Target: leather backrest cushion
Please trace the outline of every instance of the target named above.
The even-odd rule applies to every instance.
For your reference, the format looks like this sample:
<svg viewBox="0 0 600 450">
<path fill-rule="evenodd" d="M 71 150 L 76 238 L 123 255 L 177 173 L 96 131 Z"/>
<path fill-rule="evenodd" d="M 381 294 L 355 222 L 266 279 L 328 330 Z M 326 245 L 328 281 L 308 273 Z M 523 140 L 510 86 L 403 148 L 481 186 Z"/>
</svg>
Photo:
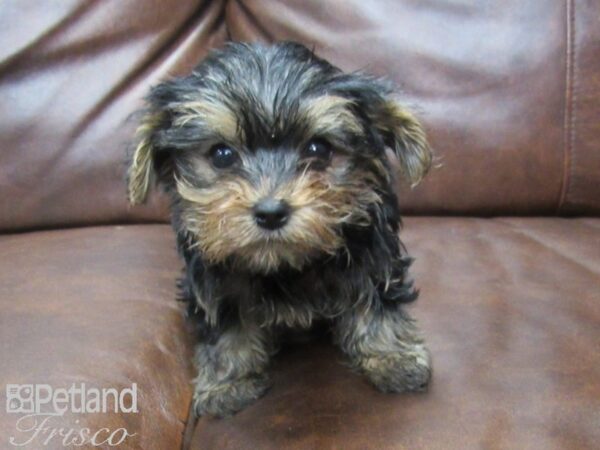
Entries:
<svg viewBox="0 0 600 450">
<path fill-rule="evenodd" d="M 136 2 L 122 0 L 41 2 L 34 0 L 8 0 L 0 4 L 0 99 L 0 229 L 7 230 L 67 225 L 167 220 L 166 199 L 155 195 L 146 207 L 129 208 L 125 199 L 124 150 L 132 138 L 135 122 L 131 117 L 150 86 L 167 77 L 188 72 L 212 46 L 221 46 L 226 39 L 271 41 L 291 38 L 301 41 L 346 70 L 363 70 L 391 78 L 400 88 L 404 102 L 422 117 L 441 166 L 414 190 L 401 186 L 401 204 L 406 214 L 596 214 L 600 212 L 600 37 L 600 5 L 596 2 L 531 1 L 461 2 L 376 0 L 281 1 L 257 0 L 220 1 L 194 0 Z"/>
</svg>

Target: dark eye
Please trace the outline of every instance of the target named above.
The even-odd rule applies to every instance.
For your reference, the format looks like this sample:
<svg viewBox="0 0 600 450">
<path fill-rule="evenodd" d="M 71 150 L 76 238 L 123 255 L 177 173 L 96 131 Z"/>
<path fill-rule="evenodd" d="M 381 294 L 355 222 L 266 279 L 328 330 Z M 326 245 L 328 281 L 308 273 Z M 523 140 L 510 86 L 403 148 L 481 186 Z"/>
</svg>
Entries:
<svg viewBox="0 0 600 450">
<path fill-rule="evenodd" d="M 233 165 L 238 159 L 238 155 L 236 151 L 224 144 L 217 144 L 211 148 L 209 155 L 213 165 L 217 168 L 222 169 L 227 168 Z"/>
<path fill-rule="evenodd" d="M 329 160 L 331 156 L 332 152 L 332 148 L 330 144 L 326 141 L 322 139 L 314 139 L 309 141 L 305 148 L 303 153 L 305 157 L 313 158 L 317 158 L 323 160 Z"/>
</svg>

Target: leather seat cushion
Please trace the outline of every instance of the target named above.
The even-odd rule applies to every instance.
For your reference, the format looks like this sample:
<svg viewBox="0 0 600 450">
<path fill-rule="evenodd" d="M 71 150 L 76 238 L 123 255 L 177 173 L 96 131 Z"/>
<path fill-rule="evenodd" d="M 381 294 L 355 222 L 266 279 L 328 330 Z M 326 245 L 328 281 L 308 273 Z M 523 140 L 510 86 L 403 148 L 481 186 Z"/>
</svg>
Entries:
<svg viewBox="0 0 600 450">
<path fill-rule="evenodd" d="M 191 432 L 191 447 L 204 449 L 281 448 L 447 448 L 450 442 L 454 448 L 592 448 L 600 439 L 600 326 L 600 219 L 515 219 L 407 218 L 402 237 L 416 260 L 413 272 L 422 295 L 411 311 L 419 320 L 434 357 L 434 380 L 428 394 L 382 395 L 344 366 L 344 357 L 325 342 L 291 346 L 276 357 L 273 366 L 274 386 L 264 398 L 232 418 L 221 420 L 202 418 Z M 122 388 L 137 382 L 139 414 L 81 414 L 62 417 L 64 426 L 114 427 L 123 427 L 136 434 L 124 448 L 180 448 L 192 392 L 190 359 L 193 345 L 175 298 L 175 281 L 180 269 L 170 228 L 164 225 L 101 227 L 0 236 L 0 383 L 46 383 L 56 387 L 84 381 L 89 386 Z M 0 434 L 4 442 L 15 433 L 16 414 L 0 413 Z M 1 392 L 0 403 L 5 404 L 5 392 Z"/>
</svg>

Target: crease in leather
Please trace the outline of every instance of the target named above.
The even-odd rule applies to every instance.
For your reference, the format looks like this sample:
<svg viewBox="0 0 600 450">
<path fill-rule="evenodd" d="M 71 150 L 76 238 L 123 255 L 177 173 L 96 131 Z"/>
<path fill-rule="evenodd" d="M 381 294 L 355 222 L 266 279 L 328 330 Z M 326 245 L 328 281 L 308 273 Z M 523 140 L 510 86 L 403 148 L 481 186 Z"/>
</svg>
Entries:
<svg viewBox="0 0 600 450">
<path fill-rule="evenodd" d="M 270 42 L 276 41 L 274 35 L 260 22 L 258 18 L 242 0 L 226 0 L 229 1 L 234 1 L 247 17 L 255 28 L 262 34 L 262 38 Z M 228 33 L 230 32 L 228 26 Z"/>
<path fill-rule="evenodd" d="M 525 231 L 525 228 L 516 225 L 510 222 L 504 221 L 500 218 L 493 218 L 495 222 L 503 224 L 509 227 L 514 232 L 526 238 L 557 256 L 562 258 L 568 261 L 572 264 L 596 277 L 600 275 L 600 271 L 597 271 L 581 262 L 577 259 L 561 251 L 557 248 L 552 246 L 551 243 L 546 242 L 543 238 L 532 233 Z M 570 220 L 568 219 L 556 219 L 559 220 Z"/>
<path fill-rule="evenodd" d="M 9 66 L 14 65 L 19 65 L 23 59 L 28 59 L 28 53 L 36 47 L 44 44 L 47 40 L 51 40 L 55 35 L 64 31 L 64 29 L 69 27 L 87 12 L 94 4 L 88 1 L 89 2 L 83 2 L 76 6 L 74 10 L 59 20 L 52 26 L 30 41 L 16 52 L 5 59 L 0 61 L 0 78 L 1 80 L 6 72 L 3 71 Z M 15 74 L 19 74 L 18 70 Z"/>
<path fill-rule="evenodd" d="M 193 36 L 197 30 L 201 30 L 203 22 L 206 18 L 205 15 L 215 3 L 211 1 L 202 1 L 195 11 L 189 15 L 189 16 L 181 26 L 173 30 L 171 35 L 167 37 L 154 51 L 148 53 L 144 59 L 138 64 L 132 67 L 130 71 L 124 75 L 122 79 L 117 83 L 94 105 L 92 109 L 82 116 L 79 122 L 72 132 L 70 137 L 74 138 L 80 135 L 87 127 L 92 122 L 111 104 L 114 99 L 131 85 L 135 84 L 138 79 L 158 61 L 162 60 L 164 56 L 173 53 L 173 48 L 179 45 L 181 47 L 180 43 L 186 41 L 188 36 Z M 220 0 L 221 8 L 215 16 L 213 24 L 208 27 L 209 35 L 218 25 L 219 19 L 223 20 L 224 0 Z M 195 27 L 201 24 L 200 28 Z"/>
<path fill-rule="evenodd" d="M 579 219 L 580 223 L 582 223 L 589 227 L 593 229 L 600 229 L 600 223 L 591 218 L 587 219 L 584 217 L 583 217 Z"/>
</svg>

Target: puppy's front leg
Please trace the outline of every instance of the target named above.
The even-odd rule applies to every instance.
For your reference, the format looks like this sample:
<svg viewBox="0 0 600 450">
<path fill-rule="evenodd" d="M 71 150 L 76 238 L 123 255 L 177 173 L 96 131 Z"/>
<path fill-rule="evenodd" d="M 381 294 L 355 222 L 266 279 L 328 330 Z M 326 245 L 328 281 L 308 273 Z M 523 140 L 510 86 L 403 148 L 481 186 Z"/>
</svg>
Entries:
<svg viewBox="0 0 600 450">
<path fill-rule="evenodd" d="M 340 317 L 335 324 L 335 337 L 338 344 L 349 357 L 354 368 L 363 373 L 379 389 L 385 392 L 420 391 L 426 390 L 431 374 L 429 351 L 425 346 L 412 319 L 399 307 L 387 308 L 379 306 L 374 306 L 365 311 L 352 311 Z"/>
<path fill-rule="evenodd" d="M 197 415 L 209 414 L 222 417 L 235 413 L 263 395 L 270 385 L 266 370 L 271 352 L 268 343 L 267 332 L 255 325 L 243 324 L 236 324 L 228 327 L 222 331 L 215 333 L 197 346 L 195 358 L 198 374 L 195 380 L 194 407 Z"/>
</svg>

